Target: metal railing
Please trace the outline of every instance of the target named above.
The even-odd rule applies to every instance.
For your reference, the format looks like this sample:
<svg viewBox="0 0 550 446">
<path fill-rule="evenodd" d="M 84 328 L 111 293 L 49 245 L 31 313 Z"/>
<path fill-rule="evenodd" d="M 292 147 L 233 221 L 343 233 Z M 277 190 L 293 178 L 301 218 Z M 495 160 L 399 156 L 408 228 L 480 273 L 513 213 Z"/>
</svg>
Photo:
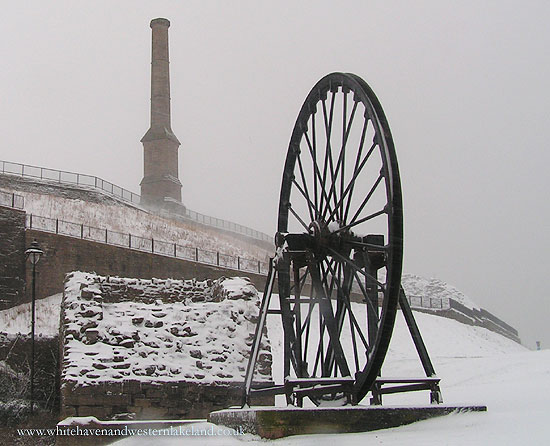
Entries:
<svg viewBox="0 0 550 446">
<path fill-rule="evenodd" d="M 26 223 L 26 228 L 107 244 L 155 254 L 167 256 L 240 271 L 266 275 L 268 270 L 268 263 L 256 260 L 203 249 L 196 247 L 185 246 L 170 242 L 137 236 L 129 233 L 123 233 L 102 228 L 98 228 L 78 223 L 30 214 L 27 214 Z"/>
<path fill-rule="evenodd" d="M 24 197 L 13 193 L 9 193 L 0 191 L 0 206 L 11 207 L 17 209 L 24 209 Z"/>
<path fill-rule="evenodd" d="M 411 308 L 415 308 L 436 309 L 434 310 L 440 309 L 445 310 L 450 308 L 450 298 L 438 298 L 430 297 L 415 295 L 406 295 L 408 301 Z"/>
<path fill-rule="evenodd" d="M 141 196 L 128 190 L 95 176 L 23 164 L 4 161 L 0 161 L 1 169 L 1 173 L 44 180 L 64 184 L 77 185 L 95 189 L 103 192 L 127 202 L 140 205 Z M 184 212 L 184 217 L 202 224 L 226 230 L 262 241 L 271 242 L 273 238 L 264 233 L 245 226 L 221 219 L 196 212 L 186 208 Z"/>
<path fill-rule="evenodd" d="M 0 161 L 2 169 L 2 173 L 50 181 L 59 183 L 84 186 L 99 190 L 128 202 L 136 204 L 140 204 L 140 196 L 128 190 L 97 177 L 89 175 L 29 165 L 4 161 Z"/>
<path fill-rule="evenodd" d="M 259 240 L 268 242 L 272 242 L 273 238 L 264 233 L 242 225 L 225 220 L 203 214 L 187 209 L 185 211 L 185 216 L 189 219 L 205 225 L 227 230 L 235 233 L 240 234 Z"/>
</svg>

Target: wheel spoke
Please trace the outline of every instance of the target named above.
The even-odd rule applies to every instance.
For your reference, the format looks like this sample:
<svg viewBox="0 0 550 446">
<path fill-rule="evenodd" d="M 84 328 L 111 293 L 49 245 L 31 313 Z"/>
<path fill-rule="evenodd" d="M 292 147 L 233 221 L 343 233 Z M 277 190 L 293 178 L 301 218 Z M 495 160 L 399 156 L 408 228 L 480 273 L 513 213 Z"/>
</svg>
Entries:
<svg viewBox="0 0 550 446">
<path fill-rule="evenodd" d="M 359 174 L 365 165 L 370 156 L 373 152 L 377 144 L 373 144 L 365 157 L 358 168 L 354 172 L 353 176 L 349 182 L 345 190 L 335 208 L 326 220 L 328 222 L 332 221 L 337 209 L 342 205 L 343 201 L 350 191 L 351 190 L 352 192 L 357 178 Z M 351 194 L 347 197 L 349 198 L 348 205 L 350 204 Z M 369 200 L 365 200 L 365 203 Z"/>
<path fill-rule="evenodd" d="M 296 187 L 301 194 L 305 199 L 308 207 L 308 211 L 310 215 L 311 220 L 313 221 L 314 219 L 313 215 L 314 211 L 317 212 L 317 211 L 314 205 L 311 201 L 307 192 L 307 190 L 302 189 L 302 187 L 297 183 L 295 179 L 293 179 L 292 182 Z"/>
<path fill-rule="evenodd" d="M 371 188 L 368 193 L 359 207 L 351 220 L 352 224 L 354 222 L 363 210 L 366 205 L 371 198 L 374 193 L 384 177 L 381 173 Z"/>
<path fill-rule="evenodd" d="M 327 194 L 323 187 L 324 183 L 316 161 L 316 152 L 314 151 L 315 147 L 310 140 L 307 131 L 304 135 L 308 149 L 313 160 L 314 172 L 314 176 L 319 182 L 321 189 L 322 194 L 321 194 L 319 206 L 318 208 L 321 209 L 323 206 L 323 198 L 328 201 L 329 199 Z M 313 182 L 316 184 L 318 182 Z"/>
<path fill-rule="evenodd" d="M 377 217 L 384 214 L 387 214 L 387 206 L 386 206 L 381 210 L 376 212 L 369 215 L 368 216 L 356 221 L 353 221 L 345 226 L 340 228 L 334 232 L 341 232 L 349 229 L 360 224 Z"/>
<path fill-rule="evenodd" d="M 323 286 L 321 278 L 319 265 L 313 268 L 310 268 L 312 280 L 312 287 L 319 287 L 319 304 L 329 337 L 329 350 L 333 351 L 342 376 L 349 376 L 350 373 L 343 349 L 338 336 L 336 323 L 330 299 L 330 295 L 323 295 Z"/>
<path fill-rule="evenodd" d="M 314 199 L 316 206 L 319 206 L 319 211 L 321 207 L 321 203 L 319 202 L 318 189 L 317 177 L 316 175 L 318 171 L 317 162 L 317 157 L 316 134 L 316 129 L 315 125 L 316 118 L 315 120 L 316 114 L 314 110 L 311 117 L 312 125 L 311 123 L 312 135 L 312 148 L 311 153 L 312 157 L 312 161 L 314 168 L 313 176 L 314 190 Z M 321 189 L 324 191 L 321 184 Z"/>
<path fill-rule="evenodd" d="M 305 177 L 302 163 L 300 154 L 299 156 L 298 154 L 298 161 L 300 174 L 304 190 L 308 204 L 308 209 L 310 213 L 310 216 L 312 220 L 314 219 L 314 215 L 313 211 L 314 209 L 316 214 L 317 213 L 317 209 L 315 209 L 315 205 L 312 203 L 310 198 L 306 180 Z"/>
<path fill-rule="evenodd" d="M 321 185 L 323 186 L 327 184 L 327 173 L 330 167 L 331 180 L 334 181 L 334 167 L 332 155 L 331 137 L 332 133 L 332 126 L 335 98 L 335 94 L 334 90 L 332 93 L 329 116 L 327 116 L 326 104 L 325 100 L 322 101 L 322 105 L 326 140 L 325 151 L 325 157 L 323 171 L 323 177 Z M 327 201 L 326 206 L 328 207 L 332 197 L 330 193 L 326 199 Z M 336 203 L 336 195 L 332 194 L 334 197 Z"/>
<path fill-rule="evenodd" d="M 348 301 L 344 300 L 345 303 L 348 309 L 348 312 L 353 320 L 353 323 L 363 343 L 366 350 L 370 349 L 369 348 L 369 345 L 356 319 L 351 310 L 351 306 L 349 300 Z M 356 272 L 352 272 L 356 278 L 358 277 Z M 371 306 L 372 308 L 372 304 L 371 302 Z"/>
<path fill-rule="evenodd" d="M 374 277 L 366 272 L 361 268 L 355 264 L 352 260 L 342 255 L 333 249 L 332 248 L 328 248 L 332 255 L 339 260 L 344 262 L 348 265 L 355 271 L 376 282 L 379 287 L 385 292 L 385 285 L 380 282 Z"/>
<path fill-rule="evenodd" d="M 308 226 L 296 212 L 292 207 L 290 204 L 288 207 L 289 210 L 300 223 L 306 230 L 306 232 L 309 232 L 309 228 Z"/>
<path fill-rule="evenodd" d="M 350 181 L 351 187 L 348 197 L 343 221 L 347 221 L 347 218 L 355 185 L 355 178 L 357 177 L 356 173 L 360 164 L 361 156 L 363 151 L 369 120 L 365 119 L 363 123 L 359 147 L 357 153 L 353 171 L 355 176 Z M 373 151 L 375 146 L 374 142 L 369 151 Z M 348 186 L 344 195 L 345 196 L 348 191 Z"/>
<path fill-rule="evenodd" d="M 370 300 L 368 296 L 367 290 L 366 290 L 357 273 L 358 272 L 353 272 L 354 276 L 361 290 L 361 291 L 365 298 L 365 300 L 371 311 L 377 314 L 378 313 L 373 304 Z"/>
<path fill-rule="evenodd" d="M 345 151 L 350 132 L 357 106 L 357 102 L 355 102 L 350 118 L 350 120 L 342 136 L 343 140 L 335 169 L 335 174 L 330 188 L 328 194 L 329 197 L 334 196 L 336 201 L 336 187 L 338 176 L 340 176 L 341 184 L 340 192 L 343 193 L 344 189 L 345 175 L 344 177 L 345 157 Z M 337 203 L 331 214 L 332 216 L 339 210 L 341 211 L 340 216 L 342 220 L 343 214 L 343 210 L 341 207 L 343 200 L 342 195 L 340 199 Z M 327 205 L 322 211 L 323 220 L 324 219 L 328 210 L 329 210 Z M 345 117 L 344 119 L 344 126 L 345 124 Z"/>
</svg>

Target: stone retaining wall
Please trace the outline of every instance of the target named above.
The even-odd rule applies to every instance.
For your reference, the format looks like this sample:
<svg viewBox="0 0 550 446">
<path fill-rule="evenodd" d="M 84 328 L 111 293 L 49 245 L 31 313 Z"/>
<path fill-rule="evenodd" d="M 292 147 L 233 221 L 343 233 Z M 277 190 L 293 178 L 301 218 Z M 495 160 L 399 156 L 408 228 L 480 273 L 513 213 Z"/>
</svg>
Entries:
<svg viewBox="0 0 550 446">
<path fill-rule="evenodd" d="M 25 251 L 26 247 L 25 234 L 25 212 L 16 209 L 0 206 L 0 310 L 6 308 L 13 306 L 13 302 L 19 302 L 24 299 L 25 287 Z"/>
</svg>

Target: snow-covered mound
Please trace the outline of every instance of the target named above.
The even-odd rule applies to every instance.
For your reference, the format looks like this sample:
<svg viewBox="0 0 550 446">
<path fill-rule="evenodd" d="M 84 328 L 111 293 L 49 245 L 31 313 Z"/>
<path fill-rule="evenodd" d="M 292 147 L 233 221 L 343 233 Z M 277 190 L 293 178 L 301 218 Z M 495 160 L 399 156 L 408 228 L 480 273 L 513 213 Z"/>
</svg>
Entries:
<svg viewBox="0 0 550 446">
<path fill-rule="evenodd" d="M 414 311 L 414 316 L 435 368 L 436 373 L 440 374 L 440 368 L 452 359 L 461 358 L 499 357 L 503 355 L 528 351 L 525 347 L 501 335 L 482 327 L 467 325 L 452 319 Z M 384 376 L 425 376 L 409 331 L 401 312 L 398 312 L 390 346 L 382 370 Z M 396 402 L 400 398 L 395 396 Z"/>
<path fill-rule="evenodd" d="M 207 383 L 218 382 L 240 382 L 244 380 L 244 372 L 258 312 L 259 298 L 255 287 L 245 278 L 222 279 L 200 282 L 193 280 L 148 280 L 112 278 L 77 272 L 69 275 L 65 287 L 62 309 L 63 357 L 62 380 L 75 382 L 79 385 L 93 385 L 99 382 L 122 380 L 153 381 L 157 382 L 178 381 Z M 263 342 L 258 377 L 259 381 L 271 381 L 271 354 L 267 336 Z"/>
<path fill-rule="evenodd" d="M 402 276 L 402 285 L 407 296 L 411 297 L 415 296 L 425 298 L 434 298 L 444 300 L 452 299 L 468 308 L 472 309 L 474 308 L 479 309 L 479 306 L 472 301 L 469 297 L 453 286 L 441 280 L 434 278 L 427 278 L 413 274 L 404 273 Z"/>
</svg>

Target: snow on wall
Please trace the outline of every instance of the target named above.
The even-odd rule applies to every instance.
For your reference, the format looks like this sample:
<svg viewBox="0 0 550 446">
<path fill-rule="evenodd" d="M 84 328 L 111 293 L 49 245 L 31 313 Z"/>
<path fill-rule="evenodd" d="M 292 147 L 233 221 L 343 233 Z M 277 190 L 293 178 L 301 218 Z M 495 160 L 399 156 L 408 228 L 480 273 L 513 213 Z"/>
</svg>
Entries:
<svg viewBox="0 0 550 446">
<path fill-rule="evenodd" d="M 402 276 L 402 285 L 408 297 L 415 296 L 421 296 L 425 298 L 434 298 L 444 300 L 452 299 L 470 309 L 474 308 L 479 309 L 480 307 L 472 301 L 469 297 L 453 286 L 441 280 L 434 278 L 427 278 L 412 274 L 404 273 Z"/>
<path fill-rule="evenodd" d="M 168 218 L 153 214 L 140 207 L 121 202 L 109 196 L 77 186 L 60 188 L 36 180 L 20 179 L 12 179 L 13 188 L 8 188 L 5 183 L 2 189 L 8 192 L 15 191 L 24 198 L 24 210 L 29 214 L 81 224 L 126 234 L 130 233 L 136 236 L 164 241 L 194 248 L 198 247 L 204 250 L 218 251 L 225 254 L 265 261 L 272 255 L 271 251 L 216 229 L 190 222 Z"/>
<path fill-rule="evenodd" d="M 54 337 L 59 334 L 59 311 L 63 294 L 59 293 L 36 301 L 35 312 L 36 317 L 35 322 L 35 330 L 36 336 Z M 19 333 L 24 334 L 30 333 L 31 329 L 31 303 L 29 302 L 1 311 L 0 312 L 0 331 L 6 333 L 15 334 Z"/>
<path fill-rule="evenodd" d="M 253 285 L 245 278 L 223 278 L 215 281 L 175 280 L 146 280 L 99 276 L 94 274 L 75 272 L 67 276 L 62 305 L 62 335 L 63 341 L 62 382 L 71 382 L 79 386 L 91 386 L 110 381 L 133 380 L 156 383 L 181 381 L 205 384 L 216 383 L 242 382 L 258 313 L 259 297 Z M 271 350 L 268 338 L 264 337 L 257 379 L 261 382 L 271 381 Z"/>
</svg>

